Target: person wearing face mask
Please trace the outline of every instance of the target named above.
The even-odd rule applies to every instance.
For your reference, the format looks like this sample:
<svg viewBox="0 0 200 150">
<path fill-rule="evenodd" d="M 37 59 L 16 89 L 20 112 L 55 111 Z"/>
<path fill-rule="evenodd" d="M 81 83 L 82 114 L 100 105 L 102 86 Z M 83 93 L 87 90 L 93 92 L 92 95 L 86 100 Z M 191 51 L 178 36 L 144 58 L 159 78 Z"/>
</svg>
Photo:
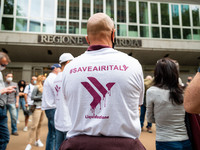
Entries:
<svg viewBox="0 0 200 150">
<path fill-rule="evenodd" d="M 24 91 L 26 84 L 27 83 L 23 80 L 21 80 L 18 82 L 19 94 L 19 105 L 17 109 L 17 123 L 20 123 L 18 119 L 18 114 L 21 106 L 22 110 L 23 108 L 24 115 L 26 115 L 25 112 L 26 109 L 25 106 Z"/>
<path fill-rule="evenodd" d="M 36 76 L 32 76 L 30 84 L 27 85 L 24 90 L 25 107 L 28 108 L 30 108 L 34 101 L 31 99 L 32 92 L 34 88 L 34 84 L 35 86 L 37 82 L 37 78 Z M 25 132 L 29 131 L 28 130 L 28 125 L 29 115 L 25 115 L 25 126 L 23 130 Z"/>
<path fill-rule="evenodd" d="M 139 139 L 141 131 L 138 106 L 143 104 L 144 87 L 144 83 L 142 67 L 138 60 L 112 48 L 114 45 L 115 30 L 113 21 L 107 14 L 101 13 L 96 13 L 90 17 L 87 23 L 87 33 L 86 40 L 89 45 L 87 51 L 74 59 L 64 68 L 62 75 L 62 92 L 68 107 L 72 125 L 67 134 L 68 139 L 63 142 L 60 147 L 60 150 L 75 150 L 79 149 L 86 150 L 112 150 L 116 149 L 121 150 L 131 150 L 129 149 L 146 150 Z"/>
<path fill-rule="evenodd" d="M 19 93 L 18 86 L 16 82 L 12 82 L 13 80 L 13 74 L 11 73 L 7 73 L 5 76 L 6 80 L 4 84 L 5 84 L 5 87 L 14 86 L 18 87 L 16 88 L 16 92 L 14 93 L 7 94 L 7 102 L 6 106 L 8 111 L 9 111 L 11 119 L 11 130 L 12 128 L 11 134 L 17 136 L 19 135 L 17 131 L 17 112 L 16 108 L 18 108 L 19 102 Z"/>
<path fill-rule="evenodd" d="M 6 94 L 15 92 L 15 90 L 16 86 L 12 86 L 5 88 L 4 82 L 3 79 L 2 72 L 10 62 L 11 62 L 9 57 L 6 53 L 2 52 L 0 52 L 0 150 L 6 150 L 7 145 L 9 141 L 9 132 L 7 122 L 8 118 L 7 120 L 6 106 L 7 98 L 6 99 Z"/>
<path fill-rule="evenodd" d="M 25 149 L 26 150 L 31 150 L 32 148 L 32 146 L 31 145 L 35 138 L 35 146 L 42 147 L 45 145 L 40 141 L 41 133 L 41 126 L 44 116 L 44 112 L 41 108 L 42 103 L 43 99 L 42 100 L 43 88 L 43 81 L 47 78 L 43 75 L 39 75 L 37 78 L 37 82 L 32 92 L 31 99 L 34 100 L 33 104 L 35 107 L 35 108 L 32 115 L 32 123 L 31 128 L 29 132 L 28 144 L 27 145 Z"/>
</svg>

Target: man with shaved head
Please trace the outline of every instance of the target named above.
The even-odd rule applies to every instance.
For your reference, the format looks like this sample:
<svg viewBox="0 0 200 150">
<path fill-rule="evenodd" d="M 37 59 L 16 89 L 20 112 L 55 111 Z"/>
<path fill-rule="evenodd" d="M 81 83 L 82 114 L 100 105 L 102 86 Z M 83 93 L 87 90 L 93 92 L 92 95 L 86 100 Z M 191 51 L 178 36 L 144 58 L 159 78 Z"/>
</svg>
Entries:
<svg viewBox="0 0 200 150">
<path fill-rule="evenodd" d="M 86 150 L 112 150 L 116 149 L 121 150 L 125 150 L 134 149 L 141 150 L 145 149 L 139 140 L 139 137 L 141 132 L 138 106 L 143 103 L 144 85 L 142 68 L 139 62 L 126 54 L 113 49 L 114 47 L 114 40 L 115 30 L 113 21 L 110 17 L 103 13 L 97 13 L 90 17 L 87 24 L 87 34 L 86 39 L 89 45 L 90 45 L 86 52 L 73 60 L 63 71 L 62 84 L 62 88 L 63 94 L 68 105 L 72 126 L 67 135 L 67 139 L 60 147 L 61 150 L 75 150 L 79 149 Z"/>
</svg>

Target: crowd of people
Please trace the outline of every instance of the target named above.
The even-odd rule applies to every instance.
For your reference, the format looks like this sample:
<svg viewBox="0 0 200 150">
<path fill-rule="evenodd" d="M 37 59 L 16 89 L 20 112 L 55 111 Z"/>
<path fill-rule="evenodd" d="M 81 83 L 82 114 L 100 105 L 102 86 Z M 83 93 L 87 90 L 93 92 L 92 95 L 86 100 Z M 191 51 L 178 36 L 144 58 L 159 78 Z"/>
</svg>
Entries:
<svg viewBox="0 0 200 150">
<path fill-rule="evenodd" d="M 193 79 L 186 89 L 186 93 L 184 96 L 184 89 L 179 76 L 179 68 L 177 61 L 167 58 L 161 58 L 156 63 L 153 77 L 147 76 L 144 80 L 142 67 L 138 60 L 114 49 L 115 28 L 112 19 L 104 13 L 97 13 L 90 17 L 87 24 L 87 33 L 86 40 L 90 46 L 85 53 L 75 58 L 69 53 L 63 53 L 59 58 L 59 63 L 51 66 L 51 72 L 47 77 L 43 75 L 32 76 L 30 84 L 21 79 L 18 83 L 13 82 L 13 73 L 7 73 L 5 77 L 6 81 L 4 83 L 1 72 L 8 64 L 10 60 L 6 53 L 0 52 L 0 149 L 5 150 L 9 140 L 9 133 L 7 125 L 7 116 L 6 109 L 10 111 L 12 135 L 18 136 L 17 127 L 18 114 L 20 106 L 23 109 L 25 121 L 25 126 L 23 131 L 29 131 L 29 136 L 25 150 L 31 150 L 33 142 L 37 147 L 44 147 L 43 141 L 40 140 L 41 130 L 41 125 L 45 114 L 48 120 L 48 132 L 46 140 L 46 150 L 105 150 L 112 150 L 116 149 L 123 150 L 145 150 L 145 148 L 138 138 L 144 129 L 145 113 L 147 118 L 147 131 L 152 134 L 152 123 L 156 123 L 156 150 L 199 150 L 198 144 L 199 138 L 197 134 L 200 134 L 199 127 L 199 116 L 192 113 L 200 114 L 199 97 L 198 93 L 200 78 L 199 72 Z M 192 125 L 191 118 L 196 119 L 196 128 L 191 128 Z M 185 108 L 190 115 L 186 124 L 186 114 Z M 28 125 L 31 114 L 32 120 L 29 130 Z M 191 97 L 191 92 L 196 87 L 195 93 Z M 194 84 L 193 80 L 197 81 Z"/>
</svg>

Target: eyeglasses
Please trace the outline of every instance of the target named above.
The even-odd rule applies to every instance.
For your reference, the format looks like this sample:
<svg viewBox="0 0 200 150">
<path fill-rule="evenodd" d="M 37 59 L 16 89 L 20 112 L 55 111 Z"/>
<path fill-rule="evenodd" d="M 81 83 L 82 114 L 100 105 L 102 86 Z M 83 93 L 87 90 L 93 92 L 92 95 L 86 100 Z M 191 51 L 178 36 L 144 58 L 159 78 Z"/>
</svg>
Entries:
<svg viewBox="0 0 200 150">
<path fill-rule="evenodd" d="M 1 64 L 2 67 L 5 67 L 9 64 Z"/>
</svg>

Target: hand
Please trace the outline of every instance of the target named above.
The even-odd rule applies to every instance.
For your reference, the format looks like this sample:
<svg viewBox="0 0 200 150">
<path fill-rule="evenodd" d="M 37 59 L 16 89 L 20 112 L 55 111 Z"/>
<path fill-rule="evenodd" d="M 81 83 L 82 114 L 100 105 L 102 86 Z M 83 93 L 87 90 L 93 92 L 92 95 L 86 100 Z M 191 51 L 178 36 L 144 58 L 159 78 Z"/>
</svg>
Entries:
<svg viewBox="0 0 200 150">
<path fill-rule="evenodd" d="M 25 93 L 19 92 L 19 96 L 23 96 L 24 94 Z"/>
<path fill-rule="evenodd" d="M 19 104 L 20 103 L 16 103 L 16 108 L 18 108 Z"/>
<path fill-rule="evenodd" d="M 26 102 L 25 107 L 28 107 L 28 104 Z"/>
<path fill-rule="evenodd" d="M 1 94 L 5 94 L 5 93 L 9 94 L 15 92 L 16 92 L 16 86 L 10 86 L 1 90 L 0 91 Z"/>
</svg>

